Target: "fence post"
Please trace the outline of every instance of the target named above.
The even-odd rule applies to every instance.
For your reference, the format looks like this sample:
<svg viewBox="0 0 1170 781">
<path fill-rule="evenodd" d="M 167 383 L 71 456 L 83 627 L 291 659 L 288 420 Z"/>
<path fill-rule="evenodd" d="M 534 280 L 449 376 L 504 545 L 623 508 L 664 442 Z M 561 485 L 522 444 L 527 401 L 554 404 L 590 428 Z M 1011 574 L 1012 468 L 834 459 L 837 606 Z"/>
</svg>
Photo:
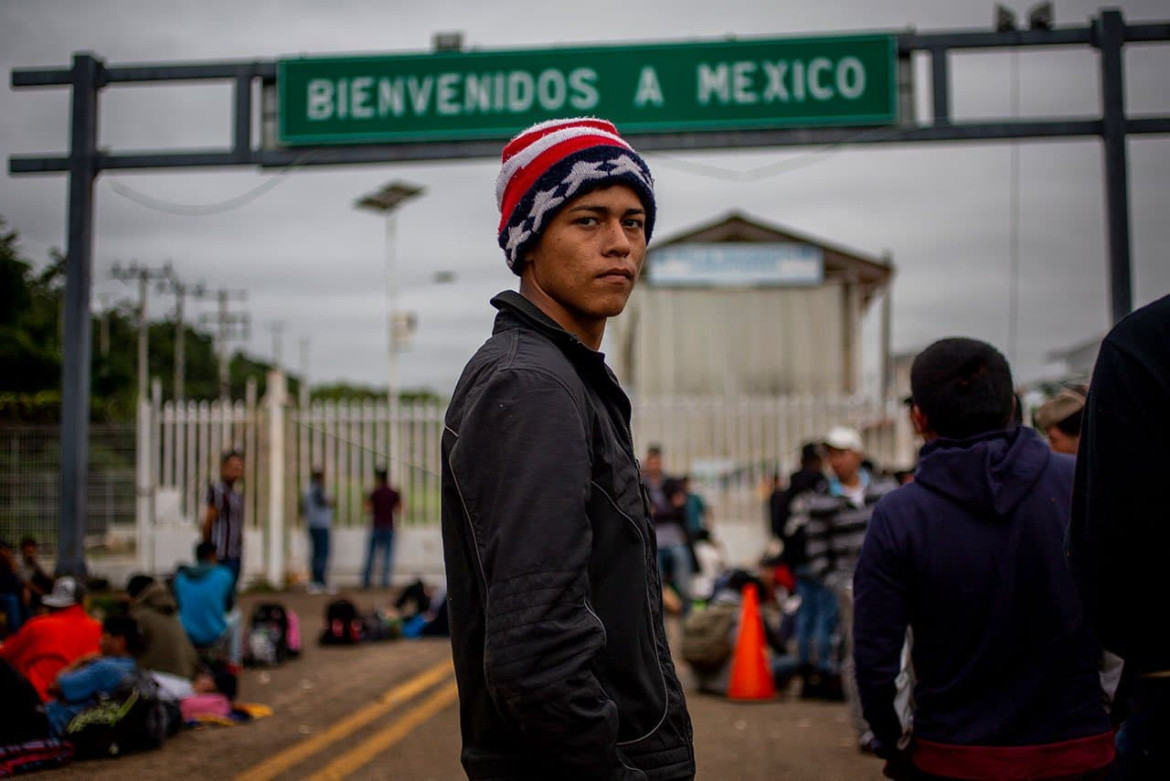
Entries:
<svg viewBox="0 0 1170 781">
<path fill-rule="evenodd" d="M 263 401 L 265 412 L 268 464 L 268 506 L 266 575 L 270 585 L 278 589 L 283 586 L 285 565 L 284 558 L 286 541 L 284 511 L 285 453 L 285 411 L 287 403 L 287 387 L 284 373 L 276 369 L 269 371 L 267 378 L 267 391 Z"/>
<path fill-rule="evenodd" d="M 155 455 L 152 444 L 153 406 L 148 398 L 139 398 L 137 409 L 136 486 L 136 558 L 138 569 L 154 574 L 154 551 L 152 531 L 153 518 L 151 517 L 153 492 L 151 463 Z"/>
</svg>

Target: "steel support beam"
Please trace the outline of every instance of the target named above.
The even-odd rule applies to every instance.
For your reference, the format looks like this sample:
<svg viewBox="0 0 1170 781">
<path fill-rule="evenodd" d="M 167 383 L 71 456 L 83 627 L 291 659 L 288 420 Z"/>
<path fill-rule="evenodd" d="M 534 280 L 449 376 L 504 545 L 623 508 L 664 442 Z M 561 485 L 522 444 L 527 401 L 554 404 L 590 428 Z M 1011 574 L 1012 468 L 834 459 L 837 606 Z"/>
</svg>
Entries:
<svg viewBox="0 0 1170 781">
<path fill-rule="evenodd" d="M 1101 71 L 1105 186 L 1108 238 L 1110 294 L 1112 322 L 1116 323 L 1132 310 L 1131 250 L 1128 193 L 1128 178 L 1123 61 L 1122 49 L 1125 37 L 1125 25 L 1120 11 L 1104 11 L 1095 26 L 1096 36 L 1095 44 L 1100 50 Z"/>
<path fill-rule="evenodd" d="M 94 185 L 98 173 L 97 140 L 98 93 L 102 83 L 102 62 L 90 54 L 78 54 L 73 57 L 72 124 L 69 170 L 68 233 L 65 292 L 61 446 L 62 458 L 59 535 L 56 569 L 58 575 L 85 576 L 84 537 L 87 523 L 88 435 L 90 404 L 91 318 L 90 311 Z"/>
</svg>

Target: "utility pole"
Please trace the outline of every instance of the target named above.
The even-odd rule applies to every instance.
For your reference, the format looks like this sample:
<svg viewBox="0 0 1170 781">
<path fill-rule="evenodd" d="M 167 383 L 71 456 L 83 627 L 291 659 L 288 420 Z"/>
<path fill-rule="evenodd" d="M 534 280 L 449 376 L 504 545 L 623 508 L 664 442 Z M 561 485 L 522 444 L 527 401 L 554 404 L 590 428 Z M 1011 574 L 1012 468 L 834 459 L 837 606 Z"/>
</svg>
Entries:
<svg viewBox="0 0 1170 781">
<path fill-rule="evenodd" d="M 272 321 L 269 326 L 273 337 L 273 367 L 279 370 L 282 366 L 283 340 L 285 325 L 284 321 Z"/>
<path fill-rule="evenodd" d="M 230 301 L 245 301 L 247 297 L 247 290 L 231 290 L 222 288 L 214 292 L 218 309 L 214 317 L 217 324 L 217 347 L 219 362 L 220 401 L 226 402 L 230 400 L 230 363 L 229 340 L 233 338 L 235 326 L 239 326 L 241 338 L 247 339 L 251 320 L 246 313 L 234 313 L 229 311 Z M 200 321 L 209 319 L 205 315 Z"/>
<path fill-rule="evenodd" d="M 111 297 L 109 294 L 103 293 L 99 295 L 101 307 L 101 313 L 99 339 L 99 349 L 100 355 L 104 362 L 109 356 L 110 339 L 109 324 L 109 310 Z"/>
<path fill-rule="evenodd" d="M 137 377 L 137 397 L 139 404 L 148 398 L 148 330 L 147 313 L 149 288 L 152 281 L 167 279 L 173 273 L 169 262 L 161 268 L 150 268 L 134 262 L 124 267 L 117 263 L 113 267 L 111 276 L 121 281 L 138 280 L 139 296 L 137 311 L 138 344 Z"/>
<path fill-rule="evenodd" d="M 172 273 L 160 287 L 160 291 L 176 295 L 175 322 L 176 329 L 175 336 L 173 400 L 180 404 L 185 398 L 185 303 L 187 296 L 198 299 L 206 297 L 206 290 L 202 282 L 192 286 L 188 283 L 181 282 L 176 274 Z"/>
</svg>

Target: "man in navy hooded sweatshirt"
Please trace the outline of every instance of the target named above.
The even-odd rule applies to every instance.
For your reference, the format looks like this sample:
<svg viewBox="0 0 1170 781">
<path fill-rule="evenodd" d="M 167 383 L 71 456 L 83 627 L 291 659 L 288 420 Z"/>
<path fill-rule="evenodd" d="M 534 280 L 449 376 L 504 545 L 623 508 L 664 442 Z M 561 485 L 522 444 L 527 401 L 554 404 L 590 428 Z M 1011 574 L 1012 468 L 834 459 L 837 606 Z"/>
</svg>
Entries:
<svg viewBox="0 0 1170 781">
<path fill-rule="evenodd" d="M 1103 778 L 1114 758 L 1114 739 L 1102 702 L 1098 671 L 1101 652 L 1087 628 L 1063 551 L 1073 488 L 1074 458 L 1051 452 L 1036 431 L 1015 425 L 1013 384 L 1007 360 L 992 346 L 972 339 L 945 339 L 931 345 L 915 359 L 911 372 L 912 422 L 924 441 L 914 482 L 887 495 L 874 510 L 855 576 L 855 657 L 862 707 L 893 777 L 989 779 Z M 894 708 L 895 680 L 908 627 L 912 633 L 912 656 L 915 675 L 913 734 L 907 742 Z"/>
</svg>

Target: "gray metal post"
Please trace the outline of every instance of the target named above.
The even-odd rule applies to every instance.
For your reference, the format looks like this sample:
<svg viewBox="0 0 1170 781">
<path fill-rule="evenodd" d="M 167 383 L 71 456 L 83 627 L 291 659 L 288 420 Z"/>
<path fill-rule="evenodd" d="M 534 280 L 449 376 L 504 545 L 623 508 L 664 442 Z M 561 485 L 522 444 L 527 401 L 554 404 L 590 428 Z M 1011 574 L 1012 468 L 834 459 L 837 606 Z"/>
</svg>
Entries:
<svg viewBox="0 0 1170 781">
<path fill-rule="evenodd" d="M 90 400 L 92 243 L 94 198 L 93 187 L 98 173 L 97 144 L 98 93 L 103 81 L 103 63 L 90 53 L 82 53 L 74 55 L 72 70 L 71 142 L 69 160 L 68 236 L 65 293 L 64 346 L 61 446 L 61 499 L 56 570 L 58 575 L 85 576 L 84 538 L 87 520 L 88 432 Z"/>
<path fill-rule="evenodd" d="M 139 291 L 137 350 L 137 401 L 141 402 L 147 399 L 149 377 L 148 379 L 149 327 L 147 317 L 148 299 L 150 276 L 148 270 L 141 269 L 138 276 Z"/>
<path fill-rule="evenodd" d="M 187 289 L 185 285 L 177 285 L 176 290 L 176 327 L 174 357 L 174 376 L 173 399 L 176 405 L 185 399 L 185 317 L 184 305 Z"/>
<path fill-rule="evenodd" d="M 1109 260 L 1110 297 L 1112 322 L 1116 323 L 1132 310 L 1131 256 L 1126 137 L 1127 132 L 1124 99 L 1123 47 L 1126 31 L 1121 11 L 1106 10 L 1095 24 L 1096 44 L 1100 51 L 1102 88 L 1105 179 Z"/>
</svg>

